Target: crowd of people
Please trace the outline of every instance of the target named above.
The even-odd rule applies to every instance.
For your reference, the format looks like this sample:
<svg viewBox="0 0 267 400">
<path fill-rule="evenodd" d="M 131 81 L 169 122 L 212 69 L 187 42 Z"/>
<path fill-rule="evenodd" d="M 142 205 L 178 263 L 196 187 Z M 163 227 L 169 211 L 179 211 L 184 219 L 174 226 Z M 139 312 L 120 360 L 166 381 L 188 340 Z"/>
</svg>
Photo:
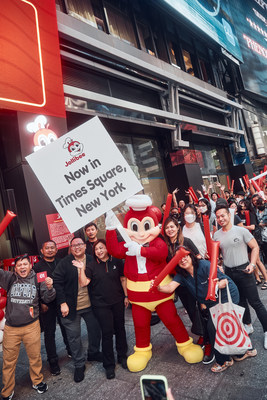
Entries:
<svg viewBox="0 0 267 400">
<path fill-rule="evenodd" d="M 41 329 L 44 333 L 44 342 L 51 374 L 56 376 L 61 373 L 56 346 L 55 336 L 57 324 L 59 326 L 68 356 L 72 359 L 74 366 L 74 382 L 80 382 L 85 378 L 86 360 L 102 363 L 108 380 L 115 378 L 116 360 L 113 345 L 114 334 L 118 365 L 127 370 L 127 338 L 125 329 L 124 312 L 129 305 L 123 261 L 109 255 L 105 240 L 98 237 L 98 228 L 94 221 L 84 227 L 84 237 L 74 236 L 70 241 L 68 255 L 61 259 L 57 258 L 57 247 L 55 242 L 49 239 L 41 245 L 41 261 L 32 266 L 28 254 L 16 258 L 13 272 L 0 270 L 0 286 L 7 291 L 6 323 L 4 331 L 3 350 L 3 388 L 1 393 L 3 399 L 12 399 L 15 386 L 15 369 L 19 353 L 20 345 L 23 341 L 29 359 L 32 387 L 39 393 L 44 393 L 47 389 L 47 384 L 43 382 L 41 352 Z M 265 200 L 251 188 L 247 192 L 229 193 L 218 183 L 219 193 L 211 192 L 212 185 L 206 190 L 202 185 L 202 191 L 198 190 L 199 197 L 195 202 L 187 191 L 187 200 L 177 201 L 178 188 L 173 191 L 173 206 L 168 216 L 164 220 L 162 234 L 168 248 L 168 262 L 182 246 L 186 251 L 186 255 L 179 261 L 170 283 L 158 285 L 157 290 L 164 293 L 176 293 L 193 323 L 196 305 L 199 305 L 203 318 L 203 328 L 204 334 L 200 336 L 198 344 L 205 347 L 203 363 L 208 364 L 216 361 L 210 370 L 215 373 L 221 372 L 232 366 L 234 362 L 258 355 L 255 348 L 245 351 L 240 355 L 224 355 L 214 348 L 216 331 L 208 310 L 216 303 L 206 299 L 210 272 L 210 264 L 206 237 L 203 225 L 203 216 L 208 215 L 211 234 L 214 240 L 220 242 L 220 256 L 218 261 L 217 282 L 217 290 L 221 290 L 222 303 L 227 301 L 226 286 L 229 287 L 233 302 L 245 308 L 243 323 L 248 334 L 253 333 L 249 304 L 255 311 L 264 331 L 263 347 L 267 350 L 267 311 L 260 299 L 258 289 L 267 290 L 267 275 L 265 265 L 267 261 L 267 211 L 265 205 L 267 198 L 267 184 L 263 189 Z M 88 350 L 85 358 L 81 335 L 81 319 L 85 320 L 88 336 Z M 163 213 L 167 205 L 163 203 L 161 206 Z M 39 278 L 40 273 L 45 273 L 44 279 Z"/>
</svg>

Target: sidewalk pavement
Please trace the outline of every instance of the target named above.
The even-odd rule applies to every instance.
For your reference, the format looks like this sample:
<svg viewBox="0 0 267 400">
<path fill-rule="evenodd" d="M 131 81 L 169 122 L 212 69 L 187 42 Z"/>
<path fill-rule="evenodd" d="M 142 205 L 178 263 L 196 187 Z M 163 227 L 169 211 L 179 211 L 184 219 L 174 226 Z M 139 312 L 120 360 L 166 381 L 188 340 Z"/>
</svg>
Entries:
<svg viewBox="0 0 267 400">
<path fill-rule="evenodd" d="M 166 376 L 175 400 L 239 400 L 267 400 L 267 365 L 266 361 L 267 351 L 263 347 L 263 331 L 253 309 L 252 316 L 254 332 L 251 336 L 252 342 L 258 353 L 256 357 L 247 359 L 234 365 L 222 373 L 215 374 L 210 371 L 211 364 L 206 366 L 201 363 L 193 365 L 187 364 L 177 352 L 174 339 L 161 322 L 151 328 L 151 340 L 153 348 L 153 355 L 146 369 L 139 373 L 131 373 L 120 366 L 116 365 L 116 378 L 112 380 L 107 380 L 101 363 L 93 362 L 87 362 L 84 382 L 76 383 L 72 380 L 74 370 L 71 359 L 68 358 L 59 328 L 56 336 L 61 374 L 55 377 L 51 376 L 46 358 L 46 354 L 42 336 L 42 354 L 44 379 L 50 387 L 45 394 L 38 394 L 32 389 L 28 371 L 28 360 L 24 348 L 21 349 L 16 371 L 16 383 L 14 399 L 32 400 L 36 399 L 43 400 L 66 400 L 70 399 L 89 400 L 141 400 L 139 380 L 142 374 L 154 374 Z M 131 310 L 126 310 L 126 329 L 130 355 L 132 353 L 135 342 L 134 331 L 131 314 Z M 189 332 L 191 323 L 180 302 L 176 302 L 178 312 Z M 267 306 L 267 291 L 258 290 L 263 303 Z M 85 350 L 87 345 L 86 328 L 83 324 L 82 331 Z M 198 338 L 193 335 L 195 343 Z"/>
</svg>

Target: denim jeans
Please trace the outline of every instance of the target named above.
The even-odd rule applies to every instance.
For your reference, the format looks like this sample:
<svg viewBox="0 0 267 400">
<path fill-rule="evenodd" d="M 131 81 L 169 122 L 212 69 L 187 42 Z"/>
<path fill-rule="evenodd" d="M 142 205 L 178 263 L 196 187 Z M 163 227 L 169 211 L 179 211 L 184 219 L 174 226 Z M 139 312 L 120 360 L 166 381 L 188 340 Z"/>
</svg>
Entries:
<svg viewBox="0 0 267 400">
<path fill-rule="evenodd" d="M 244 269 L 232 268 L 225 267 L 225 272 L 234 282 L 237 286 L 239 291 L 240 296 L 240 300 L 239 305 L 245 308 L 245 311 L 243 319 L 244 324 L 251 324 L 251 317 L 248 305 L 248 302 L 253 309 L 254 309 L 261 324 L 265 333 L 267 330 L 267 311 L 260 299 L 259 296 L 254 274 L 249 274 L 244 272 Z"/>
<path fill-rule="evenodd" d="M 88 353 L 96 353 L 100 351 L 100 347 L 101 333 L 99 325 L 94 315 L 91 307 L 76 311 L 76 315 L 74 320 L 67 318 L 61 317 L 61 321 L 66 331 L 71 353 L 75 368 L 79 367 L 83 367 L 85 363 L 85 357 L 81 337 L 81 318 L 83 318 L 85 322 L 87 327 L 88 337 Z"/>
</svg>

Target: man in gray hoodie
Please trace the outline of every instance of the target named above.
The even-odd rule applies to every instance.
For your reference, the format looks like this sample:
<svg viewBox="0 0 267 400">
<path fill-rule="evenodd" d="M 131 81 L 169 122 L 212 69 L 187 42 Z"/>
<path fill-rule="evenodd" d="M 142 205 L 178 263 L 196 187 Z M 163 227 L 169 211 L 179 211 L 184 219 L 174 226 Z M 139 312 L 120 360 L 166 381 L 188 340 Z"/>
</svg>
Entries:
<svg viewBox="0 0 267 400">
<path fill-rule="evenodd" d="M 53 286 L 53 281 L 50 277 L 38 283 L 36 274 L 32 269 L 29 256 L 24 255 L 15 258 L 15 272 L 4 271 L 0 269 L 0 286 L 7 291 L 6 322 L 4 330 L 3 347 L 3 388 L 1 393 L 3 400 L 11 400 L 14 394 L 16 363 L 19 355 L 20 345 L 22 341 L 25 348 L 29 359 L 30 369 L 30 376 L 32 383 L 32 387 L 39 393 L 44 393 L 48 388 L 47 384 L 43 382 L 41 352 L 41 335 L 39 321 L 39 302 L 41 298 L 46 304 L 55 299 L 56 292 Z"/>
</svg>

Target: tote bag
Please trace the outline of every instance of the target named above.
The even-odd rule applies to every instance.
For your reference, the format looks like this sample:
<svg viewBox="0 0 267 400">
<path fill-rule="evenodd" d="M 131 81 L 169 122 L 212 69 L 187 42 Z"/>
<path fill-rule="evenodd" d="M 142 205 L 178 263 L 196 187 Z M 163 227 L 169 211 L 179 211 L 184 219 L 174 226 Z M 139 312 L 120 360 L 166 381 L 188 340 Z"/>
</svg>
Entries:
<svg viewBox="0 0 267 400">
<path fill-rule="evenodd" d="M 228 302 L 221 304 L 221 290 L 219 290 L 219 303 L 210 309 L 210 313 L 216 330 L 216 334 L 214 348 L 223 354 L 230 355 L 235 355 L 244 354 L 247 350 L 252 349 L 251 341 L 242 323 L 242 319 L 245 309 L 233 303 L 231 297 L 228 285 L 227 283 L 226 290 L 227 288 Z"/>
</svg>

